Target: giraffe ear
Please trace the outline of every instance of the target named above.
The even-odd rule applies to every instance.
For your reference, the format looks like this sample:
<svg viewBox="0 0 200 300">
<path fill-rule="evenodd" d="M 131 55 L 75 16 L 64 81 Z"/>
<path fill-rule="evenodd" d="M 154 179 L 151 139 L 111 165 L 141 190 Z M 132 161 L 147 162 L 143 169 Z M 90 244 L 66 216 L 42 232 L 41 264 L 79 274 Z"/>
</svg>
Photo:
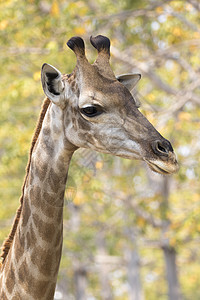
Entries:
<svg viewBox="0 0 200 300">
<path fill-rule="evenodd" d="M 141 74 L 125 74 L 117 76 L 116 75 L 117 80 L 121 83 L 130 91 L 133 89 L 141 78 Z"/>
<path fill-rule="evenodd" d="M 44 92 L 49 99 L 55 104 L 61 106 L 63 105 L 65 98 L 64 88 L 64 84 L 62 80 L 62 75 L 59 70 L 58 70 L 54 67 L 50 65 L 45 63 L 46 64 L 43 64 L 41 72 L 41 77 L 42 85 Z"/>
</svg>

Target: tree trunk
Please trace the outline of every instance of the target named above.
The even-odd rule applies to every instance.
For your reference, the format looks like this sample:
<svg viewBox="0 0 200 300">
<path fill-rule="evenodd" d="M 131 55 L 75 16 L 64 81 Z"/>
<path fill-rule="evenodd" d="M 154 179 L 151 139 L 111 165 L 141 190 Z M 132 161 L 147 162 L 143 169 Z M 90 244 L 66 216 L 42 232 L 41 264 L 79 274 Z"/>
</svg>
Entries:
<svg viewBox="0 0 200 300">
<path fill-rule="evenodd" d="M 125 231 L 128 236 L 128 239 L 132 242 L 131 246 L 126 248 L 125 253 L 125 257 L 127 264 L 127 276 L 129 288 L 129 299 L 132 300 L 142 300 L 144 299 L 143 294 L 140 275 L 140 259 L 137 247 L 137 243 L 136 240 L 137 238 L 135 230 L 131 228 L 126 228 Z"/>
<path fill-rule="evenodd" d="M 161 224 L 161 247 L 163 251 L 165 263 L 166 271 L 166 277 L 168 289 L 168 300 L 180 300 L 182 299 L 179 282 L 178 277 L 178 272 L 176 262 L 176 253 L 175 248 L 170 246 L 170 242 L 167 236 L 167 233 L 169 229 L 170 223 L 170 219 L 169 221 L 168 214 L 170 209 L 169 205 L 170 183 L 170 177 L 153 176 L 152 173 L 150 177 L 148 170 L 147 174 L 149 181 L 149 183 L 154 190 L 155 194 L 157 193 L 161 195 L 160 214 L 162 226 Z"/>
<path fill-rule="evenodd" d="M 74 273 L 75 292 L 75 294 L 76 300 L 85 300 L 87 299 L 86 295 L 87 279 L 87 274 L 86 269 L 85 267 L 81 265 L 77 265 L 75 270 Z"/>
<path fill-rule="evenodd" d="M 108 267 L 105 263 L 101 263 L 100 265 L 99 263 L 99 277 L 101 288 L 101 299 L 104 300 L 113 300 L 112 290 L 111 289 L 109 277 L 108 275 L 109 273 Z M 105 239 L 105 234 L 103 230 L 102 230 L 98 232 L 96 240 L 97 248 L 97 255 L 99 255 L 101 257 L 106 256 L 107 254 Z"/>
<path fill-rule="evenodd" d="M 163 246 L 162 248 L 163 250 L 166 268 L 166 275 L 168 286 L 168 296 L 169 300 L 180 300 L 182 299 L 181 295 L 180 290 L 178 279 L 178 275 L 176 261 L 176 252 L 174 248 L 172 247 Z"/>
<path fill-rule="evenodd" d="M 127 271 L 127 275 L 129 287 L 129 299 L 132 300 L 142 300 L 143 298 L 142 288 L 141 284 L 140 275 L 140 267 L 139 256 L 137 252 L 137 250 L 134 250 L 128 249 L 126 254 L 127 260 L 128 258 Z"/>
<path fill-rule="evenodd" d="M 169 207 L 169 188 L 170 180 L 167 176 L 162 179 L 161 189 L 162 199 L 162 203 L 160 207 L 161 211 L 162 223 L 162 238 L 161 238 L 163 253 L 164 251 L 164 255 L 166 270 L 166 276 L 168 288 L 168 299 L 171 300 L 181 300 L 180 285 L 179 285 L 177 268 L 176 261 L 176 253 L 175 248 L 170 246 L 168 238 L 166 238 L 166 234 L 168 230 L 170 223 L 170 222 L 167 216 L 168 215 Z"/>
</svg>

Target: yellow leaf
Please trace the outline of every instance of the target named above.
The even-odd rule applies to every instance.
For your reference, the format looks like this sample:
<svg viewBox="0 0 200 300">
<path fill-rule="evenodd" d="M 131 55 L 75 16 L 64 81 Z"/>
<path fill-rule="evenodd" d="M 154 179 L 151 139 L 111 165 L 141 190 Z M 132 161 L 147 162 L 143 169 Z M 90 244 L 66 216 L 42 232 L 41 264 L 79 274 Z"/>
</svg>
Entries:
<svg viewBox="0 0 200 300">
<path fill-rule="evenodd" d="M 193 35 L 194 39 L 199 39 L 200 37 L 200 33 L 198 32 L 194 32 Z"/>
<path fill-rule="evenodd" d="M 162 13 L 163 11 L 163 7 L 157 7 L 156 10 L 157 13 Z"/>
<path fill-rule="evenodd" d="M 0 22 L 0 30 L 4 30 L 7 26 L 8 24 L 8 20 L 4 20 Z"/>
<path fill-rule="evenodd" d="M 200 200 L 200 195 L 198 193 L 194 193 L 192 199 L 194 202 L 199 202 Z"/>
<path fill-rule="evenodd" d="M 41 74 L 39 70 L 37 73 L 36 71 L 33 75 L 33 79 L 36 81 L 39 81 L 41 77 Z"/>
<path fill-rule="evenodd" d="M 180 222 L 176 221 L 173 223 L 172 224 L 171 222 L 170 229 L 174 230 L 180 227 Z"/>
<path fill-rule="evenodd" d="M 173 238 L 171 238 L 169 242 L 170 244 L 170 246 L 174 247 L 176 244 L 176 240 L 173 236 Z"/>
<path fill-rule="evenodd" d="M 77 27 L 75 30 L 75 33 L 78 35 L 84 35 L 86 31 L 85 32 L 85 28 L 81 27 Z"/>
<path fill-rule="evenodd" d="M 69 3 L 68 5 L 68 9 L 70 12 L 75 9 L 77 9 L 77 3 L 71 2 L 73 3 Z"/>
<path fill-rule="evenodd" d="M 146 222 L 142 217 L 138 217 L 137 222 L 137 224 L 139 227 L 143 227 L 146 223 Z"/>
<path fill-rule="evenodd" d="M 194 44 L 189 46 L 189 51 L 192 52 L 196 50 L 197 49 L 197 45 Z"/>
<path fill-rule="evenodd" d="M 182 35 L 182 31 L 180 27 L 175 27 L 173 30 L 173 34 L 176 36 L 181 36 Z"/>
<path fill-rule="evenodd" d="M 184 121 L 189 121 L 191 118 L 191 114 L 187 112 L 180 112 L 178 116 L 179 118 L 179 120 Z"/>
<path fill-rule="evenodd" d="M 78 192 L 77 193 L 74 199 L 73 198 L 73 203 L 78 206 L 84 203 L 84 198 L 82 194 L 83 193 Z"/>
<path fill-rule="evenodd" d="M 51 9 L 51 14 L 56 17 L 59 15 L 59 7 L 57 1 L 56 0 L 54 1 L 53 2 Z"/>
<path fill-rule="evenodd" d="M 96 169 L 102 169 L 103 165 L 103 162 L 101 161 L 97 161 L 95 165 L 96 167 Z"/>
<path fill-rule="evenodd" d="M 86 15 L 88 11 L 87 7 L 83 7 L 79 9 L 79 16 L 85 16 Z"/>
<path fill-rule="evenodd" d="M 90 181 L 91 179 L 91 175 L 89 173 L 85 173 L 87 174 L 84 174 L 83 179 L 84 184 L 85 183 Z"/>
<path fill-rule="evenodd" d="M 182 123 L 180 122 L 176 122 L 175 125 L 175 129 L 178 130 L 182 129 Z"/>
<path fill-rule="evenodd" d="M 155 99 L 155 95 L 153 93 L 149 93 L 151 94 L 148 94 L 148 98 L 150 101 L 154 101 Z"/>
<path fill-rule="evenodd" d="M 55 41 L 51 41 L 47 44 L 46 48 L 52 51 L 59 49 L 58 48 L 57 43 Z"/>
</svg>

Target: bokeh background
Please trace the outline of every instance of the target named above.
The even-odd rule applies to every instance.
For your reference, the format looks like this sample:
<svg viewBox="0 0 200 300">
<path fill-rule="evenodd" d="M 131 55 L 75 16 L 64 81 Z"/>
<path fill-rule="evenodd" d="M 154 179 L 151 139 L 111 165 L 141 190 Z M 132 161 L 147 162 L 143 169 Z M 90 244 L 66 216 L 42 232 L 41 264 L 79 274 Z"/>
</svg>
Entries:
<svg viewBox="0 0 200 300">
<path fill-rule="evenodd" d="M 63 252 L 55 299 L 151 300 L 200 300 L 200 294 L 200 173 L 200 4 L 199 0 L 94 0 L 81 0 L 77 1 L 63 0 L 0 0 L 0 244 L 9 232 L 18 205 L 31 138 L 44 96 L 40 81 L 40 69 L 44 62 L 52 64 L 63 73 L 70 73 L 75 65 L 75 56 L 66 45 L 67 40 L 75 35 L 85 38 L 87 55 L 91 63 L 96 59 L 96 52 L 89 42 L 90 35 L 104 34 L 111 39 L 111 65 L 116 74 L 138 71 L 142 73 L 142 78 L 135 93 L 141 104 L 140 109 L 160 132 L 171 141 L 177 154 L 180 167 L 178 174 L 170 177 L 165 177 L 152 173 L 144 163 L 122 159 L 100 154 L 83 149 L 78 150 L 72 161 L 65 196 L 64 219 L 64 239 Z"/>
</svg>

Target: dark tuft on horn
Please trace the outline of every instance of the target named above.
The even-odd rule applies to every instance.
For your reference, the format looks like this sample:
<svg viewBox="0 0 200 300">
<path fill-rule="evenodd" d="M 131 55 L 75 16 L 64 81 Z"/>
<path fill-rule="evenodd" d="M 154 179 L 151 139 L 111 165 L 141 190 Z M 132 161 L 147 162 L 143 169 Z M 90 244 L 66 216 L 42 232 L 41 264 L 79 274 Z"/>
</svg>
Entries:
<svg viewBox="0 0 200 300">
<path fill-rule="evenodd" d="M 110 40 L 106 37 L 101 35 L 97 35 L 99 36 L 93 37 L 91 35 L 90 40 L 91 44 L 98 50 L 98 52 L 104 51 L 105 52 L 110 56 Z"/>
<path fill-rule="evenodd" d="M 68 47 L 71 49 L 77 54 L 79 53 L 80 54 L 85 55 L 85 47 L 83 39 L 80 37 L 77 36 L 70 38 L 67 43 Z"/>
</svg>

